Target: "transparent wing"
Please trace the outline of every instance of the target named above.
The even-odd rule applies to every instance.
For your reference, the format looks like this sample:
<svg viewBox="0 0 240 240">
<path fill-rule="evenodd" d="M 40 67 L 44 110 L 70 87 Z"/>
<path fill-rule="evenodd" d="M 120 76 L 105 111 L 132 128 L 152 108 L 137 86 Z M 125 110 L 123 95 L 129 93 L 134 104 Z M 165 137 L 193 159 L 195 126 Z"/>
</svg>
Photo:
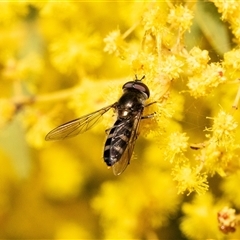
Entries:
<svg viewBox="0 0 240 240">
<path fill-rule="evenodd" d="M 122 154 L 121 158 L 112 166 L 113 173 L 114 175 L 118 175 L 122 174 L 130 162 L 131 158 L 134 148 L 138 135 L 138 131 L 139 125 L 141 118 L 142 114 L 140 111 L 139 113 L 134 119 L 133 126 L 131 131 L 131 135 L 127 144 L 127 146 L 125 150 Z M 122 128 L 123 127 L 121 123 L 119 127 L 120 128 Z"/>
<path fill-rule="evenodd" d="M 111 105 L 103 108 L 99 110 L 81 117 L 63 124 L 59 126 L 52 130 L 46 135 L 45 140 L 49 141 L 52 140 L 61 140 L 63 139 L 72 137 L 84 132 L 88 130 L 94 125 L 96 124 L 103 114 L 105 114 L 109 109 L 114 108 L 115 108 L 116 103 L 115 103 Z"/>
</svg>

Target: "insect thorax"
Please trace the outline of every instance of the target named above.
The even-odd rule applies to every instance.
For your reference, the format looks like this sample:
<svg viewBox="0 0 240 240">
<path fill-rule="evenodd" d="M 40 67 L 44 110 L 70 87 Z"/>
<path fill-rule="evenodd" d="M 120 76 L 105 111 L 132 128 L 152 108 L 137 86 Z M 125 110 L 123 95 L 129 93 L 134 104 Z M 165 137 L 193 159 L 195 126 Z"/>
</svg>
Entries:
<svg viewBox="0 0 240 240">
<path fill-rule="evenodd" d="M 133 89 L 129 90 L 126 90 L 123 94 L 121 98 L 119 100 L 117 106 L 118 116 L 121 117 L 126 117 L 135 115 L 141 111 L 142 111 L 144 107 L 144 103 L 146 99 L 146 95 L 143 93 Z"/>
</svg>

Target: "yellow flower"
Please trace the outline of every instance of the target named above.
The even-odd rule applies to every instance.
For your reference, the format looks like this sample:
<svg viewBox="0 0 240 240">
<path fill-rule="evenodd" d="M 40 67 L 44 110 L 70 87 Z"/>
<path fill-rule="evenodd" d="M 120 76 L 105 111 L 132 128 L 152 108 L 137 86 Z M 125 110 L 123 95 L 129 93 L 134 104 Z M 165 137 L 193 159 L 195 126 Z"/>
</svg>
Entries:
<svg viewBox="0 0 240 240">
<path fill-rule="evenodd" d="M 171 8 L 169 13 L 167 22 L 173 27 L 178 30 L 181 34 L 190 29 L 191 24 L 192 26 L 193 12 L 188 9 L 188 8 L 181 5 L 178 6 L 173 6 L 175 7 Z"/>
<path fill-rule="evenodd" d="M 178 187 L 178 193 L 183 193 L 187 190 L 189 195 L 192 191 L 196 191 L 200 195 L 204 193 L 208 190 L 207 177 L 208 176 L 204 173 L 199 173 L 199 171 L 197 167 L 192 167 L 191 168 L 189 164 L 185 164 L 181 166 L 176 166 L 173 171 L 174 180 L 177 181 Z"/>
<path fill-rule="evenodd" d="M 205 144 L 205 145 L 195 157 L 197 161 L 202 163 L 208 174 L 212 175 L 216 172 L 222 176 L 226 176 L 228 169 L 229 165 L 235 162 L 236 157 L 236 151 L 240 149 L 240 145 L 235 143 L 235 132 L 238 125 L 234 119 L 232 115 L 228 114 L 221 110 L 216 118 L 214 118 L 214 122 L 212 127 L 205 130 L 213 133 L 211 135 L 206 133 L 206 136 L 209 140 Z"/>
<path fill-rule="evenodd" d="M 165 149 L 165 153 L 166 159 L 172 163 L 175 162 L 182 162 L 185 158 L 183 154 L 187 149 L 188 145 L 188 138 L 185 133 L 181 133 L 175 132 L 171 134 L 170 134 L 167 148 Z"/>
<path fill-rule="evenodd" d="M 227 20 L 229 22 L 233 33 L 237 39 L 238 43 L 240 40 L 240 32 L 239 11 L 240 5 L 239 1 L 224 1 L 210 0 L 215 4 L 218 9 L 218 11 L 222 13 L 222 18 L 223 20 Z"/>
<path fill-rule="evenodd" d="M 146 10 L 143 16 L 143 25 L 145 29 L 145 31 L 149 31 L 149 30 L 155 34 L 153 35 L 157 35 L 158 32 L 162 32 L 164 29 L 167 21 L 168 7 L 166 3 L 167 2 L 162 1 L 161 2 L 153 3 L 149 5 L 149 9 Z"/>
<path fill-rule="evenodd" d="M 218 212 L 218 218 L 219 228 L 223 233 L 227 234 L 233 232 L 235 232 L 238 225 L 239 219 L 239 218 L 236 213 L 236 210 L 232 208 L 226 206 Z"/>
<path fill-rule="evenodd" d="M 204 69 L 206 68 L 207 64 L 210 59 L 209 55 L 207 50 L 201 50 L 201 49 L 197 47 L 193 47 L 189 52 L 187 56 L 186 57 L 186 73 L 189 75 L 201 74 Z"/>
<path fill-rule="evenodd" d="M 212 63 L 209 65 L 207 65 L 205 69 L 198 76 L 197 74 L 189 78 L 188 86 L 190 90 L 191 95 L 195 97 L 205 96 L 206 94 L 210 94 L 212 90 L 218 87 L 218 86 L 226 81 L 226 79 L 222 74 L 224 70 L 223 69 L 219 63 Z"/>
<path fill-rule="evenodd" d="M 221 110 L 218 115 L 218 116 L 214 118 L 214 122 L 212 127 L 207 129 L 208 131 L 212 131 L 213 133 L 213 137 L 212 141 L 215 141 L 219 146 L 223 146 L 227 149 L 230 144 L 232 144 L 235 138 L 235 133 L 236 129 L 238 126 L 238 124 L 232 115 L 228 114 L 222 110 Z"/>
<path fill-rule="evenodd" d="M 162 61 L 160 66 L 159 69 L 159 73 L 163 74 L 164 76 L 168 76 L 168 77 L 170 80 L 177 79 L 181 76 L 180 75 L 183 71 L 182 67 L 184 66 L 184 63 L 179 59 L 175 56 L 173 55 L 169 55 Z"/>
<path fill-rule="evenodd" d="M 136 174 L 128 175 L 126 179 L 121 179 L 121 181 L 110 181 L 106 182 L 102 185 L 100 194 L 93 200 L 92 205 L 96 212 L 100 213 L 101 223 L 104 228 L 104 238 L 138 238 L 141 236 L 146 236 L 161 226 L 167 223 L 168 216 L 176 211 L 176 207 L 181 197 L 176 194 L 175 187 L 169 176 L 171 175 L 162 172 L 155 168 L 150 168 Z M 129 184 L 134 185 L 134 194 L 132 194 L 133 189 L 127 187 Z M 114 228 L 109 228 L 109 227 L 114 221 Z M 161 201 L 164 195 L 165 201 Z M 144 179 L 144 181 L 139 181 L 139 179 Z M 144 229 L 144 233 L 142 233 L 142 229 Z"/>
<path fill-rule="evenodd" d="M 72 72 L 73 70 L 78 71 L 84 67 L 88 69 L 92 69 L 97 67 L 101 62 L 101 56 L 99 50 L 100 42 L 100 37 L 96 34 L 91 34 L 86 32 L 80 31 L 74 30 L 68 33 L 62 34 L 60 38 L 53 40 L 49 47 L 49 49 L 52 54 L 51 58 L 54 65 L 62 72 Z"/>
<path fill-rule="evenodd" d="M 125 58 L 126 50 L 127 50 L 126 45 L 119 29 L 116 30 L 111 32 L 110 32 L 107 37 L 105 37 L 103 41 L 104 41 L 106 45 L 104 49 L 104 51 L 109 53 L 110 54 L 114 54 L 118 57 L 122 58 L 123 59 Z"/>
<path fill-rule="evenodd" d="M 235 80 L 240 77 L 240 50 L 238 49 L 234 49 L 224 54 L 224 57 L 223 66 L 225 69 L 227 75 L 230 80 Z"/>
</svg>

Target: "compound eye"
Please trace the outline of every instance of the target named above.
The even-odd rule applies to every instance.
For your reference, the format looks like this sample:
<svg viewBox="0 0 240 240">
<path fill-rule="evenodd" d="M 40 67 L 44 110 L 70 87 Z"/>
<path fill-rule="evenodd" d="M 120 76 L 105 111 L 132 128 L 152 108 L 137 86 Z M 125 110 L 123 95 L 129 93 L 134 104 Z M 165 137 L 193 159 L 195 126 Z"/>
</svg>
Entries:
<svg viewBox="0 0 240 240">
<path fill-rule="evenodd" d="M 133 83 L 134 85 L 135 81 L 132 81 L 128 82 L 123 85 L 122 89 L 133 88 Z"/>
<path fill-rule="evenodd" d="M 149 88 L 139 80 L 134 80 L 136 81 L 131 81 L 126 83 L 123 85 L 123 89 L 132 89 L 130 88 L 136 89 L 143 93 L 147 95 L 147 98 L 149 98 L 150 94 Z"/>
<path fill-rule="evenodd" d="M 137 83 L 134 85 L 134 89 L 135 88 L 142 92 L 147 94 L 149 98 L 150 93 L 148 88 L 145 84 L 141 83 Z"/>
</svg>

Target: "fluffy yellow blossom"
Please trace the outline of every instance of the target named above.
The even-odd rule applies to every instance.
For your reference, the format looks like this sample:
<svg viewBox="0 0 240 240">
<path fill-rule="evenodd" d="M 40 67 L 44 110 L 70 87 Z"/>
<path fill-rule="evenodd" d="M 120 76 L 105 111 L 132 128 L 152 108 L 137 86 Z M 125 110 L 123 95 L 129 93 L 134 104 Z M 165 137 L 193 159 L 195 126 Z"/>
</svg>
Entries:
<svg viewBox="0 0 240 240">
<path fill-rule="evenodd" d="M 181 12 L 181 7 L 177 7 L 171 11 L 171 8 L 166 2 L 162 1 L 157 1 L 159 2 L 152 3 L 149 5 L 149 9 L 146 10 L 144 14 L 142 19 L 142 23 L 144 27 L 146 33 L 150 33 L 157 38 L 158 45 L 157 48 L 161 48 L 163 46 L 170 48 L 175 47 L 179 40 L 179 31 L 177 30 L 181 29 L 182 30 L 181 35 L 183 32 L 183 28 L 187 26 L 189 24 L 189 19 L 184 18 L 184 21 L 179 21 L 175 24 L 174 18 L 175 19 L 177 18 L 178 10 L 180 10 Z M 174 31 L 177 31 L 177 34 L 175 36 Z M 185 14 L 187 11 L 186 9 Z"/>
<path fill-rule="evenodd" d="M 156 67 L 158 64 L 156 57 L 155 55 L 151 53 L 147 53 L 143 51 L 144 52 L 137 53 L 139 54 L 132 55 L 131 60 L 133 70 L 137 73 L 140 74 L 147 72 L 149 73 L 148 76 L 149 77 L 154 76 L 156 73 L 158 69 L 156 69 Z"/>
<path fill-rule="evenodd" d="M 167 21 L 168 9 L 166 2 L 162 1 L 157 3 L 151 3 L 153 4 L 149 5 L 149 9 L 146 11 L 145 12 L 143 16 L 143 24 L 146 31 L 150 31 L 149 30 L 155 34 L 156 36 L 159 31 L 162 32 L 164 29 L 165 25 Z"/>
<path fill-rule="evenodd" d="M 104 238 L 138 238 L 141 236 L 147 236 L 157 228 L 160 226 L 165 225 L 167 220 L 167 217 L 176 211 L 175 207 L 181 197 L 176 194 L 173 182 L 162 172 L 152 167 L 149 171 L 139 172 L 138 175 L 128 175 L 128 177 L 119 181 L 112 181 L 106 182 L 102 185 L 100 194 L 93 200 L 92 205 L 96 211 L 100 214 L 102 226 L 104 227 Z M 134 196 L 133 198 L 132 191 L 134 190 L 127 187 L 130 183 L 135 185 Z M 148 227 L 142 234 L 139 230 L 147 225 Z M 119 199 L 119 192 L 125 200 Z M 114 228 L 109 227 L 114 221 Z M 139 179 L 144 179 L 144 181 L 139 181 Z M 164 203 L 169 202 L 168 206 Z M 162 201 L 164 195 L 165 201 Z M 151 183 L 154 179 L 154 184 Z M 133 199 L 139 199 L 136 201 Z"/>
<path fill-rule="evenodd" d="M 222 12 L 222 18 L 224 19 L 228 19 L 230 17 L 234 17 L 234 13 L 235 15 L 239 9 L 238 6 L 239 8 L 239 3 L 234 1 L 234 3 L 233 5 L 233 1 L 217 1 L 213 0 L 214 4 L 218 7 L 219 11 Z"/>
<path fill-rule="evenodd" d="M 213 132 L 213 136 L 211 141 L 215 141 L 219 146 L 224 146 L 226 149 L 233 144 L 235 137 L 235 133 L 236 129 L 238 126 L 238 124 L 232 115 L 228 114 L 222 110 L 221 110 L 216 118 L 214 118 L 213 126 L 212 127 L 207 129 L 208 131 L 212 131 Z"/>
<path fill-rule="evenodd" d="M 178 193 L 183 193 L 188 190 L 188 194 L 189 194 L 194 191 L 201 195 L 201 194 L 205 193 L 208 189 L 207 175 L 204 173 L 199 173 L 199 172 L 198 168 L 192 168 L 189 164 L 185 164 L 181 166 L 177 166 L 173 169 L 173 173 L 174 179 L 178 185 Z"/>
<path fill-rule="evenodd" d="M 223 66 L 225 69 L 227 75 L 230 80 L 235 80 L 240 77 L 240 50 L 238 49 L 234 49 L 224 54 L 224 59 Z"/>
<path fill-rule="evenodd" d="M 69 72 L 83 68 L 83 66 L 88 69 L 92 69 L 97 67 L 101 62 L 101 55 L 99 54 L 100 38 L 95 34 L 85 33 L 81 31 L 77 32 L 73 32 L 62 34 L 61 38 L 57 39 L 50 44 L 49 49 L 52 54 L 52 60 L 54 65 L 62 72 Z"/>
<path fill-rule="evenodd" d="M 171 26 L 172 27 L 178 30 L 180 34 L 181 34 L 190 29 L 191 24 L 192 26 L 193 12 L 188 9 L 188 8 L 181 5 L 180 5 L 170 9 L 170 10 L 167 21 Z"/>
<path fill-rule="evenodd" d="M 210 59 L 209 55 L 207 50 L 202 50 L 197 47 L 193 47 L 189 52 L 189 55 L 186 56 L 186 73 L 191 76 L 191 75 L 196 74 L 201 74 L 202 72 L 206 67 L 206 66 Z"/>
<path fill-rule="evenodd" d="M 224 1 L 210 0 L 215 4 L 218 9 L 219 12 L 222 13 L 222 18 L 223 20 L 227 20 L 229 22 L 233 33 L 237 39 L 238 43 L 240 40 L 240 32 L 239 11 L 240 4 L 239 1 Z"/>
<path fill-rule="evenodd" d="M 183 70 L 182 68 L 184 64 L 181 60 L 176 58 L 176 56 L 172 55 L 169 56 L 161 62 L 161 64 L 159 68 L 159 73 L 163 74 L 165 76 L 169 76 L 167 77 L 171 80 L 179 78 L 181 73 L 183 72 Z"/>
<path fill-rule="evenodd" d="M 158 2 L 150 4 L 148 10 L 144 13 L 142 22 L 146 32 L 151 32 L 155 37 L 160 38 L 161 43 L 166 47 L 170 48 L 177 44 L 179 40 L 179 36 L 181 35 L 189 29 L 192 23 L 193 13 L 187 7 L 180 5 L 172 6 L 163 1 Z M 173 33 L 175 30 L 177 33 L 175 36 Z"/>
<path fill-rule="evenodd" d="M 235 232 L 238 224 L 239 224 L 239 218 L 236 213 L 236 210 L 232 208 L 226 206 L 218 212 L 218 216 L 219 228 L 223 233 L 227 234 L 233 232 Z"/>
<path fill-rule="evenodd" d="M 203 95 L 209 94 L 219 85 L 225 82 L 226 78 L 222 75 L 223 71 L 223 69 L 220 65 L 220 64 L 211 63 L 210 65 L 206 65 L 208 66 L 203 70 L 201 74 L 190 77 L 189 78 L 188 86 L 190 90 L 191 95 L 195 97 L 205 96 Z"/>
<path fill-rule="evenodd" d="M 188 138 L 185 133 L 181 133 L 175 132 L 169 136 L 169 140 L 168 145 L 165 151 L 166 159 L 168 159 L 171 163 L 176 161 L 177 163 L 178 161 L 181 162 L 185 158 L 183 155 L 183 153 L 187 150 L 188 146 Z"/>
<path fill-rule="evenodd" d="M 202 149 L 201 149 L 200 153 L 195 156 L 195 159 L 199 162 L 203 164 L 204 168 L 207 172 L 208 174 L 212 176 L 213 175 L 217 172 L 222 177 L 226 176 L 226 170 L 227 172 L 229 162 L 234 161 L 235 158 L 233 152 L 230 151 L 225 149 L 218 146 L 217 142 L 211 141 Z"/>
<path fill-rule="evenodd" d="M 238 125 L 234 119 L 232 115 L 228 114 L 221 110 L 216 118 L 214 118 L 214 122 L 212 127 L 205 129 L 213 134 L 206 134 L 206 136 L 209 140 L 196 156 L 196 160 L 204 165 L 204 167 L 209 174 L 212 175 L 216 172 L 222 176 L 225 176 L 228 170 L 229 165 L 231 165 L 231 162 L 234 162 L 236 157 L 236 151 L 239 150 L 239 144 L 235 144 L 235 132 Z"/>
<path fill-rule="evenodd" d="M 109 53 L 110 54 L 114 54 L 118 57 L 123 58 L 125 58 L 125 53 L 127 49 L 126 48 L 126 43 L 125 43 L 122 35 L 119 28 L 117 30 L 110 32 L 107 37 L 104 38 L 105 46 L 104 51 Z"/>
</svg>

